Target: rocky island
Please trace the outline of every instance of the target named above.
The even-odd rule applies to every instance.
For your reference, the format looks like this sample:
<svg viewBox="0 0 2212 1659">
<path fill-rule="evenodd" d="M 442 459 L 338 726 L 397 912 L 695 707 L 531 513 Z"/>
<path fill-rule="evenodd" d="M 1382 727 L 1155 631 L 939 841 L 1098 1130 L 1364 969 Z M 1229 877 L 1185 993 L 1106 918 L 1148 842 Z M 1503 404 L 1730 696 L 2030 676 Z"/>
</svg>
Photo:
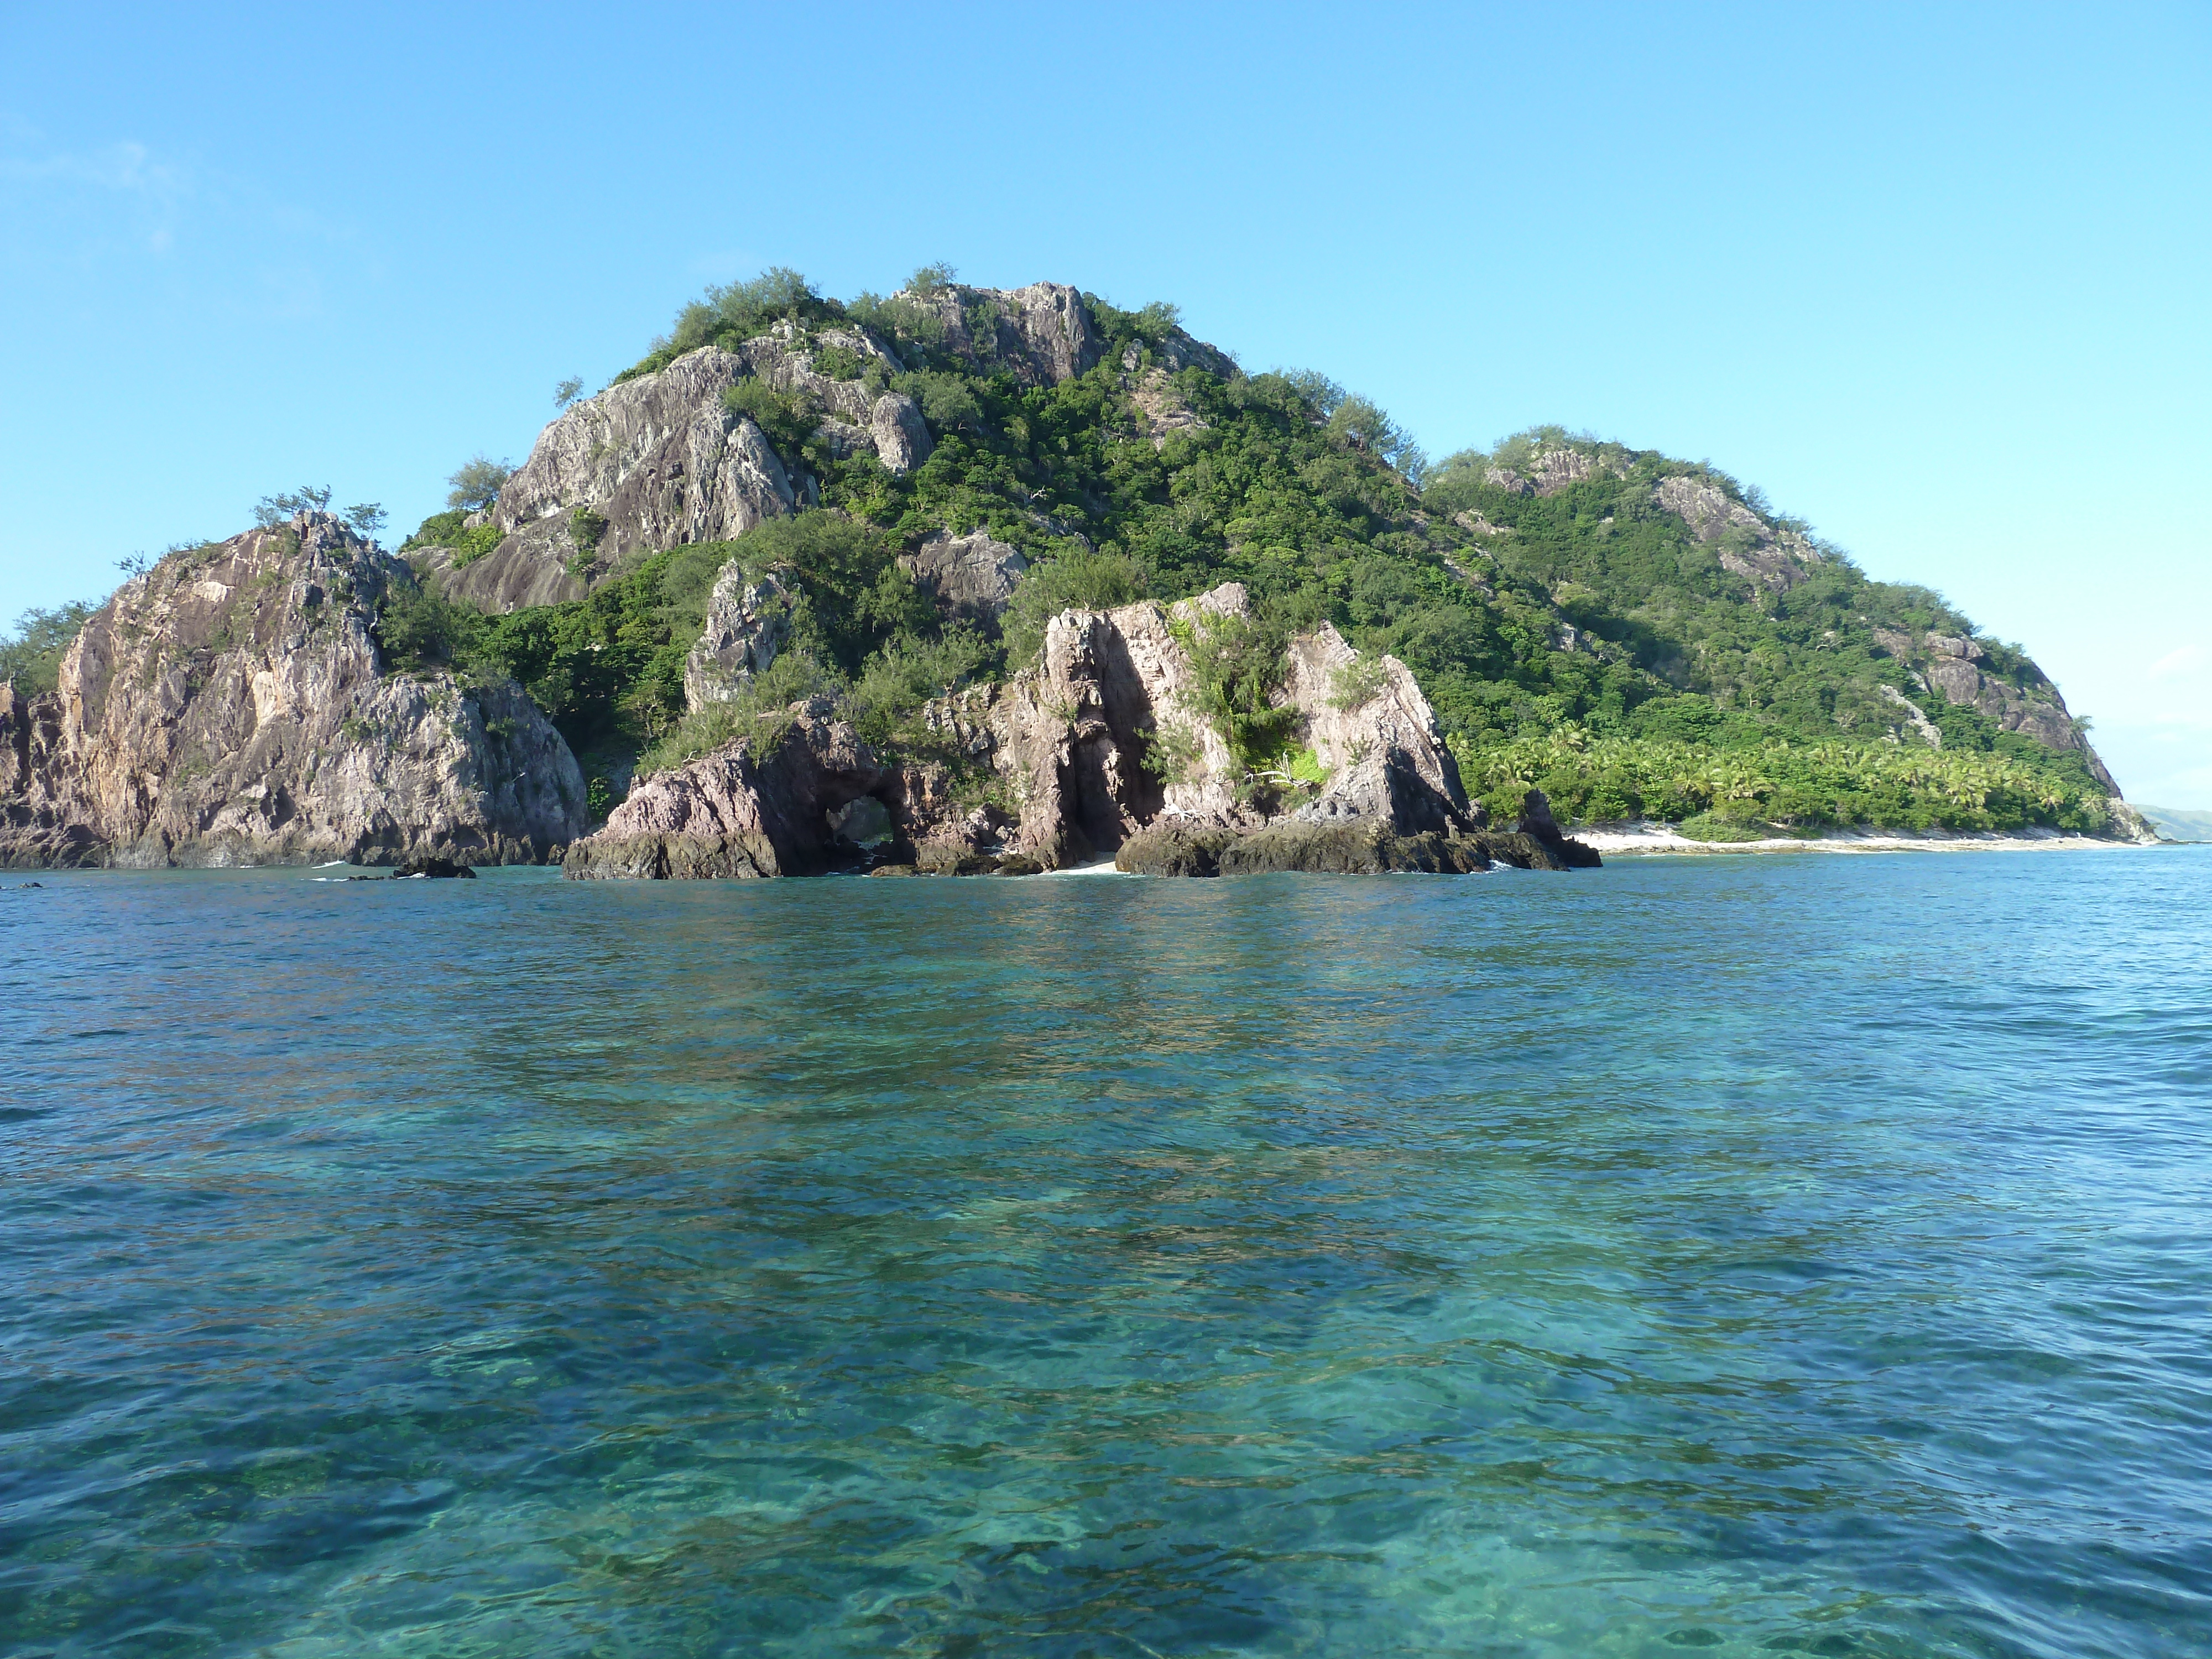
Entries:
<svg viewBox="0 0 2212 1659">
<path fill-rule="evenodd" d="M 893 295 L 829 301 L 787 271 L 708 292 L 631 371 L 559 414 L 519 470 L 495 469 L 391 553 L 315 503 L 219 543 L 174 550 L 90 612 L 52 666 L 0 689 L 0 863 L 24 866 L 559 862 L 576 878 L 1037 872 L 1105 860 L 1147 874 L 1568 868 L 1597 859 L 1558 823 L 1662 819 L 1709 841 L 1845 824 L 2142 835 L 2057 690 L 2019 648 L 1984 636 L 1930 592 L 1870 581 L 1839 551 L 1713 470 L 1545 428 L 1432 466 L 1382 412 L 1316 374 L 1247 374 L 1162 307 L 1126 313 L 1068 286 L 977 289 L 930 269 Z"/>
</svg>

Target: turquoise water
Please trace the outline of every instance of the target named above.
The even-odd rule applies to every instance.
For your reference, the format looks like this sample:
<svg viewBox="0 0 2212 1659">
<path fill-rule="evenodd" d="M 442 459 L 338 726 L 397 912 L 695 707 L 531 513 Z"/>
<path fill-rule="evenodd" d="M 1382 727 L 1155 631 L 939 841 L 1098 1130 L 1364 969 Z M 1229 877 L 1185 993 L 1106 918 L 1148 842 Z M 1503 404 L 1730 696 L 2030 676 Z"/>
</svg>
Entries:
<svg viewBox="0 0 2212 1659">
<path fill-rule="evenodd" d="M 58 875 L 0 895 L 0 1650 L 11 1655 L 1827 1655 L 2184 1656 L 2212 1650 L 2212 851 L 1631 860 L 1576 877 L 577 884 L 520 870 L 469 883 L 318 885 L 303 871 Z"/>
</svg>

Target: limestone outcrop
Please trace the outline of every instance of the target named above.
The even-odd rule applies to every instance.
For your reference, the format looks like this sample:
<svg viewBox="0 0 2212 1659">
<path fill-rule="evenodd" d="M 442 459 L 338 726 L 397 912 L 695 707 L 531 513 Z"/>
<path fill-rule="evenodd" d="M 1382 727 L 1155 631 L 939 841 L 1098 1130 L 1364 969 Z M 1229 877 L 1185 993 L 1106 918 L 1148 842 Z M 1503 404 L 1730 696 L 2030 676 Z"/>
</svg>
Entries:
<svg viewBox="0 0 2212 1659">
<path fill-rule="evenodd" d="M 598 833 L 570 847 L 564 866 L 571 878 L 749 878 L 822 873 L 844 848 L 856 851 L 877 826 L 873 816 L 845 811 L 880 783 L 884 769 L 871 749 L 824 704 L 800 706 L 720 750 L 640 783 Z"/>
<path fill-rule="evenodd" d="M 380 600 L 405 568 L 325 514 L 307 512 L 284 524 L 169 556 L 125 585 L 86 625 L 63 659 L 56 693 L 27 700 L 0 693 L 0 862 L 151 867 L 348 860 L 379 864 L 429 855 L 465 863 L 537 861 L 562 848 L 585 826 L 585 787 L 566 744 L 517 686 L 465 684 L 448 673 L 390 673 L 372 631 Z"/>
</svg>

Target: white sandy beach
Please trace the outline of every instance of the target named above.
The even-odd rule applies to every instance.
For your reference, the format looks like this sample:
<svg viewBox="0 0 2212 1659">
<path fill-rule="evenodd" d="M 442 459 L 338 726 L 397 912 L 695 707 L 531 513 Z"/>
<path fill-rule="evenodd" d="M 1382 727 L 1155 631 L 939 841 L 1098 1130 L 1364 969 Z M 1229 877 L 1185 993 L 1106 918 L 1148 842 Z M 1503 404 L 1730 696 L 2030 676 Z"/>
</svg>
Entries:
<svg viewBox="0 0 2212 1659">
<path fill-rule="evenodd" d="M 1777 837 L 1729 843 L 1703 842 L 1683 836 L 1673 825 L 1645 821 L 1573 828 L 1569 833 L 1607 856 L 1804 853 L 1857 853 L 1914 851 L 2124 850 L 2160 845 L 2156 841 L 2138 842 L 2087 837 L 2041 827 L 2011 832 L 1830 829 L 1809 838 Z"/>
</svg>

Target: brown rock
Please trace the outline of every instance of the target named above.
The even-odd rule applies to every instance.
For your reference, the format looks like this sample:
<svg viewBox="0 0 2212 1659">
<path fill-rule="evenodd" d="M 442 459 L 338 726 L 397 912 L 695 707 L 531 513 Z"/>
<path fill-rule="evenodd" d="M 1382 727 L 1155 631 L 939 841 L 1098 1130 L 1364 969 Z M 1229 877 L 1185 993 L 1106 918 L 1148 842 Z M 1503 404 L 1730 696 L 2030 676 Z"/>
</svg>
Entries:
<svg viewBox="0 0 2212 1659">
<path fill-rule="evenodd" d="M 391 674 L 370 631 L 387 586 L 409 579 L 404 568 L 324 514 L 303 512 L 289 524 L 173 556 L 126 584 L 87 624 L 62 661 L 58 694 L 26 706 L 10 698 L 0 777 L 0 860 L 149 866 L 343 860 L 376 864 L 428 854 L 466 863 L 536 861 L 584 823 L 584 785 L 564 742 L 512 682 L 469 685 L 446 673 Z"/>
<path fill-rule="evenodd" d="M 884 769 L 852 727 L 808 705 L 796 705 L 790 714 L 707 756 L 638 783 L 601 830 L 570 846 L 564 866 L 570 878 L 755 878 L 821 873 L 831 865 L 830 814 L 877 787 Z"/>
</svg>

